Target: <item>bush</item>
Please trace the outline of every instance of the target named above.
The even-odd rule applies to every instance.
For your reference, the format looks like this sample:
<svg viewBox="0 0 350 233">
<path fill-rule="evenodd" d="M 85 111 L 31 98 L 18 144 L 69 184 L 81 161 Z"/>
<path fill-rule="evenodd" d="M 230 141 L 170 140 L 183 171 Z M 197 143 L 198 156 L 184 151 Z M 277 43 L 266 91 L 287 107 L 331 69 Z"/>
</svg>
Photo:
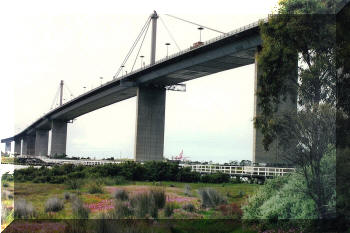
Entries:
<svg viewBox="0 0 350 233">
<path fill-rule="evenodd" d="M 185 183 L 184 190 L 184 194 L 187 196 L 191 196 L 191 189 L 190 185 L 186 184 Z"/>
<path fill-rule="evenodd" d="M 153 197 L 155 204 L 158 209 L 162 209 L 165 205 L 166 201 L 166 197 L 164 188 L 152 188 L 150 191 L 150 195 Z"/>
<path fill-rule="evenodd" d="M 65 200 L 70 200 L 71 198 L 71 193 L 67 192 L 66 191 L 63 195 Z"/>
<path fill-rule="evenodd" d="M 124 185 L 128 183 L 128 182 L 125 178 L 124 176 L 116 176 L 114 179 L 114 184 L 117 185 Z"/>
<path fill-rule="evenodd" d="M 76 218 L 83 219 L 88 219 L 89 217 L 89 209 L 85 208 L 82 202 L 79 198 L 74 198 L 74 200 L 72 202 L 72 206 L 73 214 Z"/>
<path fill-rule="evenodd" d="M 64 208 L 64 204 L 62 200 L 56 197 L 52 197 L 54 198 L 50 198 L 46 201 L 45 208 L 45 212 L 57 212 L 63 209 Z"/>
<path fill-rule="evenodd" d="M 136 195 L 130 200 L 130 204 L 133 209 L 134 209 L 134 213 L 137 218 L 143 218 L 147 216 L 148 215 L 152 216 L 153 218 L 157 218 L 158 216 L 158 209 L 155 203 L 153 196 L 148 193 L 140 193 Z"/>
<path fill-rule="evenodd" d="M 81 187 L 83 183 L 82 180 L 78 179 L 68 179 L 66 182 L 66 184 L 69 190 L 70 189 L 75 190 L 80 188 Z"/>
<path fill-rule="evenodd" d="M 103 188 L 101 183 L 99 182 L 98 182 L 94 181 L 96 182 L 92 182 L 88 184 L 88 191 L 90 194 L 103 193 Z"/>
<path fill-rule="evenodd" d="M 132 215 L 133 213 L 129 205 L 130 204 L 126 202 L 116 201 L 115 206 L 115 214 L 116 218 L 120 219 L 128 217 Z"/>
<path fill-rule="evenodd" d="M 225 205 L 221 205 L 219 208 L 219 209 L 223 215 L 224 216 L 236 219 L 241 219 L 243 214 L 243 212 L 239 206 L 235 203 L 230 203 L 232 204 Z"/>
<path fill-rule="evenodd" d="M 3 185 L 3 187 L 9 187 L 9 184 L 4 182 Z"/>
<path fill-rule="evenodd" d="M 23 199 L 19 199 L 21 200 L 16 200 L 14 203 L 14 217 L 17 218 L 23 218 L 27 219 L 31 218 L 35 216 L 35 211 L 31 203 L 30 203 Z"/>
<path fill-rule="evenodd" d="M 167 203 L 166 204 L 164 210 L 164 214 L 166 217 L 170 217 L 174 212 L 174 209 L 176 209 L 176 204 L 173 202 L 169 202 Z"/>
<path fill-rule="evenodd" d="M 220 193 L 219 193 L 215 190 L 211 188 L 203 188 L 198 190 L 199 195 L 202 202 L 202 206 L 206 208 L 208 207 L 212 207 L 213 208 L 217 206 L 222 204 L 226 204 L 227 200 L 222 197 Z"/>
<path fill-rule="evenodd" d="M 119 200 L 124 201 L 128 200 L 129 197 L 127 192 L 125 191 L 127 190 L 121 189 L 120 190 L 116 190 L 116 192 L 114 194 L 115 199 Z"/>
<path fill-rule="evenodd" d="M 194 212 L 195 211 L 195 207 L 194 204 L 190 203 L 183 205 L 182 208 L 183 209 L 186 211 L 190 212 Z"/>
<path fill-rule="evenodd" d="M 245 192 L 241 190 L 238 192 L 238 197 L 242 198 L 245 194 Z"/>
</svg>

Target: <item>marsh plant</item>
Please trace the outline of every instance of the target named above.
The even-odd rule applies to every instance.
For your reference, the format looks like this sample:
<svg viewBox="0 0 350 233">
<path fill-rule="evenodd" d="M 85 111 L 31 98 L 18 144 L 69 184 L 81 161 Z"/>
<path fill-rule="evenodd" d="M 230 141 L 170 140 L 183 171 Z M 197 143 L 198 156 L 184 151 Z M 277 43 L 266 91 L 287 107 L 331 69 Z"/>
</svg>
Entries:
<svg viewBox="0 0 350 233">
<path fill-rule="evenodd" d="M 185 183 L 184 190 L 184 194 L 187 196 L 191 196 L 191 189 L 190 185 L 186 184 Z"/>
<path fill-rule="evenodd" d="M 120 219 L 126 218 L 133 215 L 133 212 L 129 203 L 128 202 L 116 201 L 115 205 L 115 209 L 114 212 L 115 218 Z"/>
<path fill-rule="evenodd" d="M 130 203 L 130 204 L 134 211 L 135 216 L 138 218 L 145 218 L 146 216 L 150 216 L 154 218 L 158 218 L 158 209 L 153 196 L 148 192 L 144 192 L 146 193 L 141 193 L 137 194 L 131 198 Z"/>
<path fill-rule="evenodd" d="M 36 214 L 32 204 L 24 199 L 19 199 L 14 202 L 14 217 L 17 218 L 22 218 L 27 219 L 35 217 L 35 213 Z"/>
<path fill-rule="evenodd" d="M 184 205 L 183 204 L 182 209 L 183 209 L 188 212 L 194 212 L 195 211 L 195 207 L 194 204 L 190 203 L 188 203 Z"/>
<path fill-rule="evenodd" d="M 163 188 L 152 188 L 150 191 L 150 195 L 153 197 L 155 204 L 158 209 L 162 209 L 165 205 L 166 201 L 165 189 Z"/>
<path fill-rule="evenodd" d="M 93 181 L 89 183 L 88 186 L 88 191 L 90 194 L 103 193 L 103 184 L 101 182 L 97 181 Z"/>
<path fill-rule="evenodd" d="M 167 203 L 166 204 L 164 210 L 164 214 L 166 217 L 170 217 L 174 212 L 174 211 L 176 208 L 176 204 L 173 202 L 169 202 Z"/>
<path fill-rule="evenodd" d="M 128 200 L 129 198 L 127 191 L 123 189 L 119 189 L 115 191 L 114 195 L 115 199 L 119 200 L 124 201 Z"/>
<path fill-rule="evenodd" d="M 83 185 L 83 181 L 80 179 L 69 179 L 66 181 L 66 185 L 67 185 L 69 189 L 77 190 L 78 189 Z"/>
<path fill-rule="evenodd" d="M 227 201 L 220 193 L 215 190 L 211 188 L 203 188 L 198 190 L 198 193 L 202 202 L 202 206 L 205 208 L 214 208 L 218 206 L 219 205 L 226 204 L 227 202 Z"/>
<path fill-rule="evenodd" d="M 73 214 L 76 218 L 83 219 L 87 219 L 89 218 L 89 214 L 90 210 L 85 207 L 84 206 L 82 201 L 78 198 L 74 198 L 73 200 L 72 198 L 72 206 Z"/>
<path fill-rule="evenodd" d="M 57 212 L 63 209 L 64 208 L 64 204 L 62 200 L 56 197 L 52 197 L 54 198 L 50 198 L 46 201 L 45 208 L 45 212 Z"/>
</svg>

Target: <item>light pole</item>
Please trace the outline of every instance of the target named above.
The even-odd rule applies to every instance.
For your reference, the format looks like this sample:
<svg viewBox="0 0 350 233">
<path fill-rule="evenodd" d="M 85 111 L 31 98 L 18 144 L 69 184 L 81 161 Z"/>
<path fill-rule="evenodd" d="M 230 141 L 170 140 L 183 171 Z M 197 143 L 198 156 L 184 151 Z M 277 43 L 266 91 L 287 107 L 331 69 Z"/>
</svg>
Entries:
<svg viewBox="0 0 350 233">
<path fill-rule="evenodd" d="M 142 55 L 140 56 L 141 60 L 141 69 L 143 66 L 142 63 L 143 65 L 143 60 L 144 56 Z"/>
<path fill-rule="evenodd" d="M 86 90 L 86 86 L 84 86 L 83 88 L 84 90 L 84 94 Z"/>
<path fill-rule="evenodd" d="M 101 87 L 102 85 L 102 83 L 103 77 L 100 77 L 101 83 Z"/>
<path fill-rule="evenodd" d="M 201 42 L 201 33 L 203 29 L 204 31 L 204 28 L 200 26 L 199 28 L 198 26 L 198 29 L 200 33 L 200 41 L 198 42 Z"/>
<path fill-rule="evenodd" d="M 167 46 L 167 53 L 166 57 L 168 57 L 168 48 L 170 44 L 171 46 L 171 44 L 167 42 L 167 43 L 164 44 Z"/>
</svg>

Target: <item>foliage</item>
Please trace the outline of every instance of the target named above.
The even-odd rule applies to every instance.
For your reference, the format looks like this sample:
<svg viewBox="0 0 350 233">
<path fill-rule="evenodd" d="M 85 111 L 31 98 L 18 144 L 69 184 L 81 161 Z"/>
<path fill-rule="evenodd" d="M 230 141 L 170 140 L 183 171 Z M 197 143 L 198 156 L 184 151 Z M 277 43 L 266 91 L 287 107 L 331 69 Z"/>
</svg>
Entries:
<svg viewBox="0 0 350 233">
<path fill-rule="evenodd" d="M 14 216 L 16 219 L 19 218 L 29 219 L 35 217 L 36 213 L 31 203 L 26 201 L 25 199 L 19 199 L 14 202 Z"/>
<path fill-rule="evenodd" d="M 92 181 L 88 184 L 87 188 L 89 193 L 92 194 L 101 193 L 105 192 L 103 190 L 102 183 L 97 181 Z"/>
<path fill-rule="evenodd" d="M 184 190 L 184 194 L 187 196 L 191 196 L 191 189 L 190 185 L 186 184 L 185 183 Z"/>
<path fill-rule="evenodd" d="M 225 204 L 227 201 L 221 194 L 214 189 L 210 188 L 202 188 L 198 190 L 198 193 L 202 202 L 202 206 L 206 208 L 210 207 L 213 208 L 217 207 L 218 205 Z"/>
<path fill-rule="evenodd" d="M 130 204 L 134 211 L 135 216 L 138 218 L 145 218 L 146 216 L 150 216 L 154 218 L 158 218 L 158 210 L 157 206 L 153 197 L 149 192 L 144 192 L 146 193 L 141 193 L 137 194 L 130 199 Z"/>
<path fill-rule="evenodd" d="M 125 201 L 129 199 L 129 197 L 127 191 L 123 189 L 119 189 L 115 191 L 114 195 L 115 199 L 122 201 Z"/>
<path fill-rule="evenodd" d="M 81 179 L 68 179 L 66 182 L 67 187 L 70 189 L 76 190 L 80 188 L 81 187 L 83 183 Z"/>
<path fill-rule="evenodd" d="M 155 204 L 158 209 L 162 209 L 164 206 L 166 202 L 165 188 L 153 188 L 150 190 L 150 194 L 154 200 Z"/>
<path fill-rule="evenodd" d="M 72 194 L 68 192 L 65 192 L 63 195 L 65 200 L 70 200 L 71 198 L 71 196 Z"/>
<path fill-rule="evenodd" d="M 188 203 L 184 205 L 183 204 L 182 209 L 184 209 L 186 211 L 190 212 L 194 212 L 196 208 L 195 208 L 194 204 L 190 203 Z"/>
<path fill-rule="evenodd" d="M 131 208 L 130 207 L 129 203 L 120 201 L 116 201 L 115 206 L 114 214 L 117 219 L 128 218 L 126 217 L 132 216 L 133 212 Z"/>
<path fill-rule="evenodd" d="M 317 206 L 314 200 L 308 194 L 309 190 L 307 187 L 306 179 L 301 171 L 284 177 L 279 177 L 266 181 L 265 185 L 260 188 L 256 194 L 249 198 L 248 204 L 243 207 L 244 213 L 243 218 L 248 219 L 314 219 L 318 218 Z M 326 216 L 334 216 L 335 212 L 335 198 L 336 194 L 335 189 L 335 163 L 336 155 L 334 147 L 330 146 L 328 152 L 323 157 L 321 161 L 321 177 L 323 185 L 319 188 L 325 188 L 324 192 L 327 199 L 327 208 Z M 311 169 L 309 166 L 307 169 Z"/>
<path fill-rule="evenodd" d="M 64 204 L 62 200 L 56 197 L 52 197 L 54 198 L 50 198 L 46 201 L 45 206 L 45 212 L 57 212 L 63 209 L 64 208 Z"/>
<path fill-rule="evenodd" d="M 231 203 L 231 204 L 224 205 L 220 205 L 219 208 L 219 209 L 223 216 L 228 217 L 235 219 L 241 219 L 243 214 L 243 212 L 239 206 L 235 203 Z"/>
<path fill-rule="evenodd" d="M 170 217 L 174 212 L 174 209 L 176 209 L 176 204 L 173 202 L 169 202 L 167 203 L 166 204 L 164 210 L 164 214 L 166 217 Z"/>
<path fill-rule="evenodd" d="M 212 174 L 206 174 L 202 176 L 201 177 L 201 182 L 206 183 L 228 183 L 230 181 L 230 177 L 229 174 L 221 173 L 214 173 Z"/>
<path fill-rule="evenodd" d="M 72 206 L 73 216 L 74 214 L 75 218 L 82 219 L 88 219 L 89 217 L 89 209 L 84 207 L 83 203 L 79 198 L 75 198 L 73 199 L 72 200 Z"/>
</svg>

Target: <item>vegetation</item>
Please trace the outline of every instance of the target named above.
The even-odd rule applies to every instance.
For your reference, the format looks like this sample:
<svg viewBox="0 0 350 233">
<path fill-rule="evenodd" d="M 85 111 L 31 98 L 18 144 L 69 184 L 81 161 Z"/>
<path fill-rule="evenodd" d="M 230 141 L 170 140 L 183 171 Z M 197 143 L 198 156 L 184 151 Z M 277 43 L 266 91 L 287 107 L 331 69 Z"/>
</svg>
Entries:
<svg viewBox="0 0 350 233">
<path fill-rule="evenodd" d="M 115 199 L 122 201 L 125 201 L 129 199 L 129 197 L 127 191 L 123 189 L 119 189 L 115 191 L 114 195 Z"/>
<path fill-rule="evenodd" d="M 52 197 L 54 198 L 50 198 L 46 201 L 45 208 L 45 212 L 57 212 L 63 209 L 64 208 L 64 204 L 62 200 L 56 197 Z"/>
<path fill-rule="evenodd" d="M 164 214 L 166 217 L 170 217 L 174 212 L 174 209 L 176 209 L 176 204 L 173 202 L 169 202 L 171 203 L 167 203 L 165 206 L 164 210 Z"/>
<path fill-rule="evenodd" d="M 14 217 L 16 218 L 20 218 L 29 219 L 35 217 L 36 214 L 32 204 L 24 199 L 20 199 L 15 201 L 14 212 Z"/>
<path fill-rule="evenodd" d="M 90 211 L 85 207 L 84 206 L 82 201 L 78 198 L 74 198 L 72 201 L 72 211 L 75 218 L 82 219 L 88 219 L 89 217 L 89 213 Z"/>
<path fill-rule="evenodd" d="M 105 192 L 103 190 L 102 183 L 98 181 L 91 181 L 88 185 L 88 192 L 91 194 L 101 193 Z"/>
<path fill-rule="evenodd" d="M 215 190 L 211 188 L 202 188 L 204 189 L 199 189 L 198 192 L 202 202 L 202 206 L 206 208 L 209 207 L 216 207 L 221 204 L 225 204 L 227 201 L 222 195 Z"/>
</svg>

